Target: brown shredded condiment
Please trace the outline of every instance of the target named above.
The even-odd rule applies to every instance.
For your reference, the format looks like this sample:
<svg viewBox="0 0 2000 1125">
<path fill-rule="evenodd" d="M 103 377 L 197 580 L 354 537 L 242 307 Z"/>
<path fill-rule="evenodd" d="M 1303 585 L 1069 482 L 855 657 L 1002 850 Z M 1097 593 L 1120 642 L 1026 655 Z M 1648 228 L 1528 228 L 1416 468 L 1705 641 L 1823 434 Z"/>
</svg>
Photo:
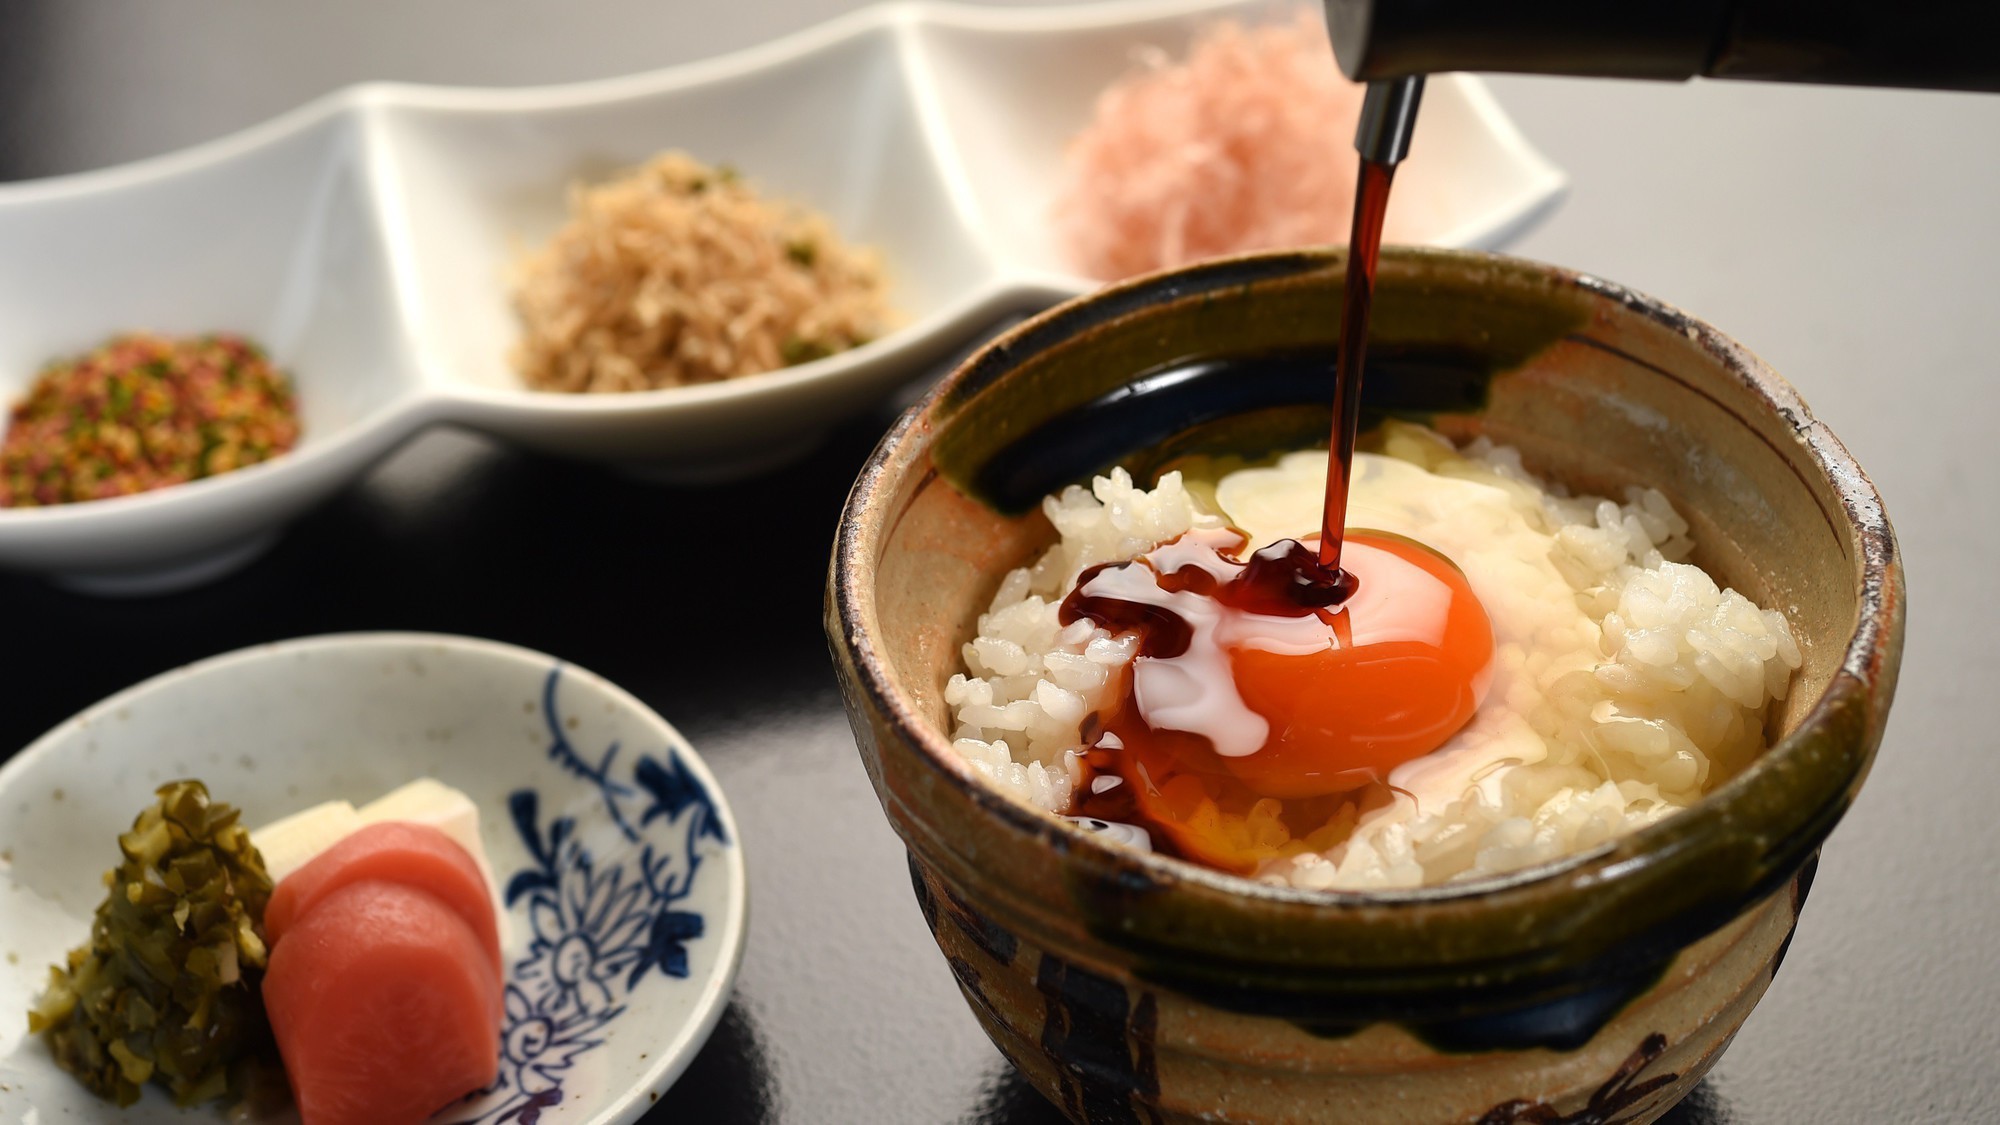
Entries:
<svg viewBox="0 0 2000 1125">
<path fill-rule="evenodd" d="M 512 297 L 523 331 L 511 360 L 527 386 L 542 391 L 615 392 L 655 389 L 735 378 L 819 359 L 866 343 L 886 331 L 891 319 L 882 272 L 873 252 L 843 243 L 823 214 L 763 196 L 731 169 L 703 164 L 682 153 L 670 152 L 611 182 L 571 190 L 571 218 L 548 244 L 519 263 Z"/>
</svg>

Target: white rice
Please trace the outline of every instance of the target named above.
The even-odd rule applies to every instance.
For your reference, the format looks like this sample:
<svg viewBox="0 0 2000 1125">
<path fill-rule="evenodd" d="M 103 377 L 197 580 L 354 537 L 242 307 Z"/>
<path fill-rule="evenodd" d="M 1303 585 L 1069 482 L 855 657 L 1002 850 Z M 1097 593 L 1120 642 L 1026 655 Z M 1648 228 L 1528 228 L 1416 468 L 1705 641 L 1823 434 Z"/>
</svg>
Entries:
<svg viewBox="0 0 2000 1125">
<path fill-rule="evenodd" d="M 1498 874 L 1583 849 L 1682 810 L 1761 751 L 1765 708 L 1783 697 L 1802 656 L 1786 622 L 1687 563 L 1688 527 L 1658 490 L 1630 489 L 1623 504 L 1597 497 L 1567 497 L 1524 472 L 1516 451 L 1478 440 L 1459 452 L 1425 429 L 1395 425 L 1386 436 L 1385 454 L 1356 469 L 1382 482 L 1423 484 L 1421 492 L 1379 492 L 1385 499 L 1349 523 L 1407 534 L 1436 548 L 1462 567 L 1494 624 L 1493 680 L 1475 718 L 1440 750 L 1392 772 L 1393 801 L 1361 814 L 1354 831 L 1319 851 L 1300 841 L 1256 874 L 1265 881 L 1314 888 L 1408 887 Z M 1305 451 L 1195 497 L 1174 472 L 1146 491 L 1121 470 L 1043 501 L 1060 541 L 1033 565 L 1006 575 L 945 693 L 956 720 L 953 748 L 996 787 L 1050 814 L 1068 811 L 1080 773 L 1080 739 L 1085 717 L 1114 703 L 1137 642 L 1082 621 L 1061 626 L 1058 607 L 1083 568 L 1130 559 L 1194 527 L 1239 525 L 1257 542 L 1314 531 L 1326 454 Z M 1369 495 L 1357 480 L 1357 508 Z"/>
</svg>

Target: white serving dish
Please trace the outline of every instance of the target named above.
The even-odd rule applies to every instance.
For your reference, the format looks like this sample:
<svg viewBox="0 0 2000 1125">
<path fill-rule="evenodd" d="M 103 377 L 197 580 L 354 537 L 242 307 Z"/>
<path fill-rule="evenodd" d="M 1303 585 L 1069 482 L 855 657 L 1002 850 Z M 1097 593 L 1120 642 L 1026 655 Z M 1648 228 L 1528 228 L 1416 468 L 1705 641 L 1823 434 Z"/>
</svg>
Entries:
<svg viewBox="0 0 2000 1125">
<path fill-rule="evenodd" d="M 365 802 L 417 777 L 434 776 L 472 796 L 481 808 L 481 839 L 509 901 L 504 953 L 508 980 L 500 1080 L 495 1089 L 437 1114 L 439 1124 L 492 1125 L 533 1103 L 546 1124 L 621 1125 L 639 1118 L 682 1072 L 718 1022 L 731 990 L 746 934 L 746 887 L 738 827 L 714 778 L 683 738 L 647 706 L 613 684 L 551 657 L 487 641 L 427 634 L 349 634 L 282 642 L 215 657 L 143 682 L 64 722 L 0 768 L 0 1099 L 0 1120 L 15 1125 L 161 1125 L 225 1119 L 221 1108 L 182 1112 L 157 1088 L 126 1110 L 97 1098 L 57 1067 L 43 1042 L 27 1034 L 24 1013 L 45 987 L 47 967 L 85 939 L 104 888 L 98 877 L 118 862 L 117 838 L 164 781 L 196 776 L 254 826 L 328 799 Z M 298 1121 L 289 1109 L 272 1122 Z"/>
<path fill-rule="evenodd" d="M 1008 10 L 924 3 L 880 5 L 739 54 L 625 78 L 546 88 L 470 90 L 383 84 L 355 86 L 232 137 L 132 166 L 0 187 L 0 397 L 15 399 L 46 360 L 83 351 L 119 330 L 240 331 L 266 344 L 297 385 L 305 435 L 293 454 L 236 473 L 136 496 L 44 509 L 0 509 L 0 565 L 48 573 L 76 587 L 112 594 L 191 586 L 246 562 L 280 527 L 428 424 L 459 423 L 535 448 L 683 480 L 721 479 L 780 465 L 1007 314 L 1036 310 L 1096 286 L 1064 268 L 1045 221 L 1064 142 L 1087 120 L 1096 91 L 1128 69 L 1144 44 L 1182 53 L 1194 28 L 1221 15 L 1268 15 L 1268 0 L 1124 0 L 1076 7 Z M 514 333 L 504 274 L 514 255 L 548 236 L 565 216 L 567 187 L 675 147 L 738 167 L 764 188 L 823 209 L 847 238 L 882 248 L 906 325 L 867 347 L 779 372 L 690 388 L 611 395 L 560 395 L 523 390 L 506 359 Z M 1565 177 L 1526 143 L 1475 78 L 1445 75 L 1431 82 L 1411 160 L 1399 177 L 1398 205 L 1429 215 L 1419 240 L 1447 246 L 1498 248 L 1549 211 L 1563 192 Z"/>
</svg>

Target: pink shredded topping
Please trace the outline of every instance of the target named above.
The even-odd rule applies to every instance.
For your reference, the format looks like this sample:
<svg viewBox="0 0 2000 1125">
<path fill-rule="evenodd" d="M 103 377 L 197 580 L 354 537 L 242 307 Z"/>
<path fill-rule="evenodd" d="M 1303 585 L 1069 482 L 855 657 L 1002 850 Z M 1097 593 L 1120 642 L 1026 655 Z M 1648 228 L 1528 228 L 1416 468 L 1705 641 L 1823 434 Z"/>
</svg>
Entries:
<svg viewBox="0 0 2000 1125">
<path fill-rule="evenodd" d="M 1075 268 L 1105 281 L 1219 255 L 1262 249 L 1345 242 L 1351 214 L 1357 158 L 1351 144 L 1364 90 L 1338 73 L 1324 25 L 1312 10 L 1302 10 L 1291 24 L 1246 28 L 1230 20 L 1210 25 L 1196 38 L 1186 63 L 1170 64 L 1160 52 L 1151 52 L 1142 71 L 1119 80 L 1099 95 L 1093 120 L 1069 145 L 1065 180 L 1053 205 L 1058 234 Z"/>
</svg>

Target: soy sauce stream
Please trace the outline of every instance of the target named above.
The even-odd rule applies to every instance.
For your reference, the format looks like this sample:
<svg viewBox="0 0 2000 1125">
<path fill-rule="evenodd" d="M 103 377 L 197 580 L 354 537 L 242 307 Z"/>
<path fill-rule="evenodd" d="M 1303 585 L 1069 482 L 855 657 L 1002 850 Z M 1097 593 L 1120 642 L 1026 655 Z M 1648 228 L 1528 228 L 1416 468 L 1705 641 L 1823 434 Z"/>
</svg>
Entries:
<svg viewBox="0 0 2000 1125">
<path fill-rule="evenodd" d="M 1419 76 L 1370 84 L 1354 139 L 1360 159 L 1343 298 L 1328 475 L 1318 559 L 1322 572 L 1318 580 L 1334 587 L 1333 605 L 1351 595 L 1358 584 L 1340 565 L 1354 449 L 1358 435 L 1363 372 L 1375 279 L 1386 212 L 1395 168 L 1407 154 L 1425 79 Z"/>
<path fill-rule="evenodd" d="M 1172 660 L 1189 648 L 1190 624 L 1146 594 L 1146 589 L 1198 592 L 1212 597 L 1232 611 L 1281 618 L 1319 614 L 1347 644 L 1348 614 L 1331 611 L 1359 590 L 1359 579 L 1341 566 L 1354 448 L 1358 437 L 1363 370 L 1376 272 L 1394 167 L 1406 156 L 1424 81 L 1422 77 L 1370 84 L 1354 142 L 1360 157 L 1342 308 L 1329 462 L 1321 535 L 1317 550 L 1290 539 L 1263 547 L 1238 564 L 1218 554 L 1151 572 L 1137 561 L 1102 564 L 1085 572 L 1060 607 L 1059 619 L 1066 625 L 1082 618 L 1114 633 L 1138 633 L 1140 657 Z M 1203 739 L 1154 730 L 1134 705 L 1092 718 L 1085 740 L 1083 780 L 1072 806 L 1079 819 L 1114 831 L 1155 824 L 1140 801 L 1137 784 L 1151 785 L 1148 776 L 1128 777 L 1126 757 L 1149 745 L 1157 751 L 1179 741 L 1201 743 Z M 1340 797 L 1291 802 L 1288 812 L 1309 822 L 1323 819 Z M 1156 850 L 1180 853 L 1170 832 L 1151 841 Z M 1099 575 L 1128 589 L 1096 591 Z M 1188 544 L 1166 549 L 1175 555 L 1187 554 Z"/>
<path fill-rule="evenodd" d="M 1406 156 L 1423 85 L 1422 76 L 1370 85 L 1354 140 L 1360 157 L 1341 316 L 1340 344 L 1335 375 L 1333 420 L 1321 534 L 1317 552 L 1289 539 L 1260 550 L 1245 573 L 1229 587 L 1243 586 L 1243 598 L 1271 603 L 1285 602 L 1305 612 L 1341 605 L 1357 591 L 1360 579 L 1340 565 L 1353 457 L 1359 427 L 1361 391 L 1375 277 L 1394 168 Z"/>
<path fill-rule="evenodd" d="M 1360 166 L 1341 315 L 1341 332 L 1335 381 L 1330 456 L 1317 561 L 1344 586 L 1353 586 L 1353 576 L 1340 568 L 1354 447 L 1358 436 L 1362 377 L 1382 231 L 1394 167 L 1363 157 Z"/>
</svg>

